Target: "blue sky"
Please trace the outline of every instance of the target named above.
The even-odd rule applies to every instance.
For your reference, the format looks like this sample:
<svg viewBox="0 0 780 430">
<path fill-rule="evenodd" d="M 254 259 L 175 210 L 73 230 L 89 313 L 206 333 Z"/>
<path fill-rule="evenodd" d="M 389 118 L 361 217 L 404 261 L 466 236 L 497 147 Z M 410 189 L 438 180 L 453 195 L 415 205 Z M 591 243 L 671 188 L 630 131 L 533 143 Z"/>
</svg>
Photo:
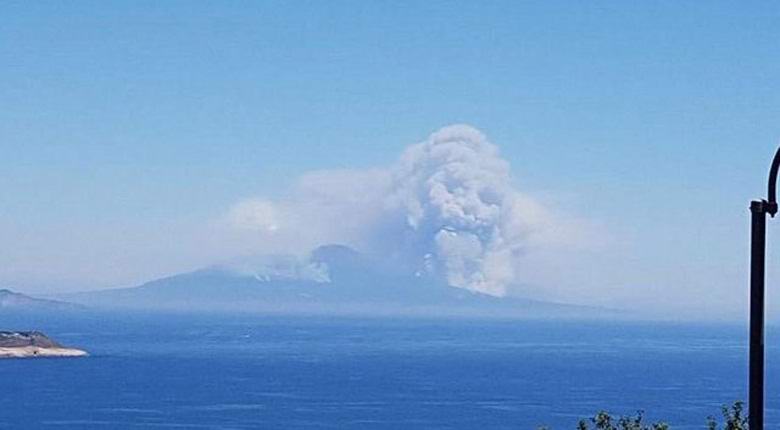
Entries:
<svg viewBox="0 0 780 430">
<path fill-rule="evenodd" d="M 563 214 L 588 221 L 611 238 L 610 250 L 587 250 L 554 263 L 584 286 L 570 297 L 577 302 L 604 295 L 645 298 L 659 306 L 687 306 L 707 295 L 716 313 L 743 302 L 746 276 L 748 201 L 764 193 L 767 164 L 780 139 L 780 5 L 770 2 L 228 2 L 93 2 L 3 2 L 0 32 L 0 150 L 0 232 L 6 239 L 0 255 L 0 279 L 33 292 L 124 285 L 205 263 L 215 255 L 198 249 L 184 237 L 219 218 L 235 202 L 258 195 L 282 198 L 300 176 L 311 170 L 387 166 L 405 149 L 447 123 L 468 123 L 482 130 L 510 162 L 516 186 Z"/>
</svg>

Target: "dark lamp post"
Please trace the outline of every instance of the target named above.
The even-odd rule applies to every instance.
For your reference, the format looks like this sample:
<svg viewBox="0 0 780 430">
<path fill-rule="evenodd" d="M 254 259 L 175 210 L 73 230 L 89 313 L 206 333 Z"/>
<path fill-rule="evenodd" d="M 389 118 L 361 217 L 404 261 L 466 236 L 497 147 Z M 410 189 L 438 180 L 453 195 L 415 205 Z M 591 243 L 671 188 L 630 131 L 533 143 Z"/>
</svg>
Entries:
<svg viewBox="0 0 780 430">
<path fill-rule="evenodd" d="M 765 355 L 764 351 L 765 305 L 765 261 L 766 239 L 766 215 L 773 217 L 777 214 L 778 210 L 776 191 L 778 172 L 780 168 L 780 149 L 778 149 L 772 163 L 769 176 L 767 200 L 756 200 L 751 202 L 750 209 L 752 215 L 751 232 L 751 262 L 750 285 L 750 337 L 749 360 L 749 429 L 754 430 L 764 430 L 764 367 Z"/>
</svg>

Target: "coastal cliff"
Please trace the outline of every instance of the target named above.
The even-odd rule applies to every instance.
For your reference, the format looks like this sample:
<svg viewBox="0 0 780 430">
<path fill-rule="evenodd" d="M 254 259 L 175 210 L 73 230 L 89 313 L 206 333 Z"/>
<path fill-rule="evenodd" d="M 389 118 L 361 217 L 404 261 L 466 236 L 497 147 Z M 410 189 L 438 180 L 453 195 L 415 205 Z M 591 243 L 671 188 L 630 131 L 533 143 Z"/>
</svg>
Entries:
<svg viewBox="0 0 780 430">
<path fill-rule="evenodd" d="M 65 347 L 59 344 L 40 332 L 34 331 L 21 332 L 13 331 L 0 331 L 0 358 L 21 358 L 44 357 L 79 357 L 88 355 L 86 351 L 78 349 Z"/>
</svg>

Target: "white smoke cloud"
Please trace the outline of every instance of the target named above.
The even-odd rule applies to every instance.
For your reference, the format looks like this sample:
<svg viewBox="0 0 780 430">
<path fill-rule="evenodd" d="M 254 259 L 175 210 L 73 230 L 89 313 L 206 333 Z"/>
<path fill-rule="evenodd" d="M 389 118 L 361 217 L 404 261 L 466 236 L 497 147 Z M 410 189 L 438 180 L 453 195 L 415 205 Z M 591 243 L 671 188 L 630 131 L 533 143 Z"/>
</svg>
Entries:
<svg viewBox="0 0 780 430">
<path fill-rule="evenodd" d="M 361 248 L 368 247 L 368 238 L 372 236 L 376 221 L 383 212 L 383 197 L 389 188 L 390 176 L 386 169 L 364 170 L 327 170 L 310 172 L 299 178 L 291 191 L 282 199 L 251 198 L 235 203 L 224 218 L 224 224 L 250 242 L 248 246 L 258 252 L 279 253 L 305 253 L 319 245 L 337 242 Z"/>
<path fill-rule="evenodd" d="M 438 130 L 422 142 L 407 148 L 395 164 L 386 169 L 324 171 L 309 173 L 302 178 L 286 200 L 253 199 L 238 203 L 230 211 L 226 219 L 232 226 L 257 234 L 264 243 L 293 242 L 304 248 L 335 242 L 344 243 L 377 254 L 421 275 L 438 277 L 453 286 L 496 296 L 505 296 L 508 287 L 519 282 L 516 268 L 521 265 L 523 252 L 537 243 L 555 239 L 556 226 L 550 221 L 550 213 L 541 205 L 515 189 L 509 163 L 500 156 L 498 148 L 476 129 L 466 125 L 452 125 Z"/>
<path fill-rule="evenodd" d="M 406 149 L 393 172 L 391 206 L 400 207 L 406 221 L 407 235 L 411 236 L 412 246 L 405 251 L 419 258 L 425 255 L 433 256 L 433 267 L 427 266 L 445 278 L 449 285 L 499 296 L 505 295 L 507 285 L 514 281 L 514 268 L 518 256 L 533 229 L 531 213 L 526 213 L 527 206 L 522 196 L 513 188 L 509 163 L 500 157 L 498 148 L 489 142 L 484 135 L 472 127 L 464 125 L 452 125 L 435 132 L 425 141 Z"/>
<path fill-rule="evenodd" d="M 276 204 L 272 201 L 259 199 L 254 199 L 241 202 L 230 209 L 228 216 L 229 223 L 238 228 L 243 229 L 261 231 L 272 233 L 276 231 L 280 228 L 280 214 Z"/>
</svg>

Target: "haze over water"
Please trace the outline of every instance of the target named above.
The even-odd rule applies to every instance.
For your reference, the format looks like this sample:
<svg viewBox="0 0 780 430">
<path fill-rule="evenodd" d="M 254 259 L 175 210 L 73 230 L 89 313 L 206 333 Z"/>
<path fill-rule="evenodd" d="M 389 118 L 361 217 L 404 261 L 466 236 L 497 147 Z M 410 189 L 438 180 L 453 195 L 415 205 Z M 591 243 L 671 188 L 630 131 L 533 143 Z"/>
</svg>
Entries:
<svg viewBox="0 0 780 430">
<path fill-rule="evenodd" d="M 275 428 L 366 428 L 533 429 L 542 424 L 573 430 L 578 420 L 603 409 L 627 414 L 643 408 L 649 418 L 667 420 L 676 429 L 703 428 L 707 415 L 719 415 L 719 406 L 745 397 L 746 366 L 745 329 L 741 326 L 582 322 L 415 319 L 363 319 L 308 317 L 103 315 L 64 320 L 0 316 L 0 325 L 22 327 L 33 324 L 64 343 L 87 348 L 93 356 L 76 360 L 17 360 L 0 362 L 2 378 L 0 428 L 200 428 L 223 429 Z M 768 426 L 780 425 L 777 381 L 780 338 L 770 329 L 768 380 Z"/>
</svg>

